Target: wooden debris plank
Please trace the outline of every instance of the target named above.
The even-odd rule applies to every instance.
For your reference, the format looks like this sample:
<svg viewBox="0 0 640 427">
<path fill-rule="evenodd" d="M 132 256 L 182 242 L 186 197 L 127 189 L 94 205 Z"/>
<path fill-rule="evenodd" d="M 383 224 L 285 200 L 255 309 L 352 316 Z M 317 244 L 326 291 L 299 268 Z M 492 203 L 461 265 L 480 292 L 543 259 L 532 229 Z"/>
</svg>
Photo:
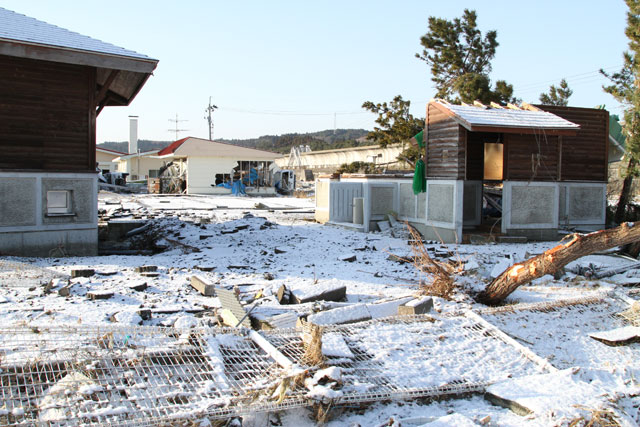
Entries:
<svg viewBox="0 0 640 427">
<path fill-rule="evenodd" d="M 191 277 L 190 282 L 191 286 L 205 296 L 216 296 L 215 290 L 215 286 L 211 283 L 204 277 L 197 275 Z"/>
</svg>

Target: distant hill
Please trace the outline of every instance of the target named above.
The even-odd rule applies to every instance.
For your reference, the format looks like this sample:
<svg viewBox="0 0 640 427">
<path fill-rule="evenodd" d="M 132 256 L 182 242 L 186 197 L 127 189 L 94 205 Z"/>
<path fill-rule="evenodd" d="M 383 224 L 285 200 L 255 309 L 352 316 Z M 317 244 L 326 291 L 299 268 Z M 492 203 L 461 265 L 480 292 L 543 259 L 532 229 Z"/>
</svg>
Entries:
<svg viewBox="0 0 640 427">
<path fill-rule="evenodd" d="M 301 145 L 309 145 L 312 151 L 351 147 L 355 146 L 368 145 L 366 138 L 368 131 L 363 129 L 338 129 L 334 130 L 330 130 L 308 133 L 295 133 L 279 135 L 267 135 L 252 139 L 239 140 L 235 139 L 231 140 L 220 140 L 220 141 L 242 146 L 277 152 L 285 154 L 289 152 L 292 146 Z"/>
<path fill-rule="evenodd" d="M 369 131 L 362 129 L 338 129 L 307 133 L 297 133 L 278 135 L 267 135 L 251 139 L 216 139 L 216 141 L 252 148 L 260 149 L 285 154 L 289 153 L 292 146 L 301 145 L 309 145 L 312 151 L 360 146 L 372 144 L 365 138 Z M 174 141 L 162 141 L 138 140 L 138 146 L 141 152 L 159 150 L 171 144 Z M 128 153 L 128 142 L 112 142 L 110 141 L 99 144 L 100 147 Z"/>
<path fill-rule="evenodd" d="M 138 140 L 138 147 L 141 152 L 145 152 L 150 151 L 159 150 L 167 146 L 174 141 L 160 141 L 142 140 Z M 99 147 L 114 150 L 121 152 L 128 153 L 128 141 L 120 142 L 113 142 L 109 141 L 98 145 Z"/>
</svg>

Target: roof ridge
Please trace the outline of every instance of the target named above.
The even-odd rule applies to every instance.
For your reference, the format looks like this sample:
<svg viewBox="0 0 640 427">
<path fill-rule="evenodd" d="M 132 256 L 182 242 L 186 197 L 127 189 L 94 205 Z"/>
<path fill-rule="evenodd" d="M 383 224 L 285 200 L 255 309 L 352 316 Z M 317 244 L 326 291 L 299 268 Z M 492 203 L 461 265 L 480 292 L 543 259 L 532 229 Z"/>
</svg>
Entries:
<svg viewBox="0 0 640 427">
<path fill-rule="evenodd" d="M 22 42 L 89 52 L 97 52 L 117 56 L 150 60 L 156 60 L 148 56 L 126 48 L 55 25 L 24 14 L 0 7 L 0 22 L 4 23 L 0 27 L 0 39 Z M 62 35 L 68 36 L 66 41 Z M 14 25 L 3 25 L 9 23 Z"/>
</svg>

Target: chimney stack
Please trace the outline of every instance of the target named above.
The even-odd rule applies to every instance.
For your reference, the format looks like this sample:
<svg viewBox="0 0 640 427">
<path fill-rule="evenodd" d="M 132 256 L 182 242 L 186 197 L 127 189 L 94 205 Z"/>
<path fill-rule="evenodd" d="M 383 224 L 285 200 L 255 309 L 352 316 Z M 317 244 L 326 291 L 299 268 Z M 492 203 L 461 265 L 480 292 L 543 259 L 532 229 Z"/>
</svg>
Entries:
<svg viewBox="0 0 640 427">
<path fill-rule="evenodd" d="M 129 154 L 138 153 L 138 116 L 129 116 L 130 121 L 129 142 L 129 146 L 128 148 Z"/>
</svg>

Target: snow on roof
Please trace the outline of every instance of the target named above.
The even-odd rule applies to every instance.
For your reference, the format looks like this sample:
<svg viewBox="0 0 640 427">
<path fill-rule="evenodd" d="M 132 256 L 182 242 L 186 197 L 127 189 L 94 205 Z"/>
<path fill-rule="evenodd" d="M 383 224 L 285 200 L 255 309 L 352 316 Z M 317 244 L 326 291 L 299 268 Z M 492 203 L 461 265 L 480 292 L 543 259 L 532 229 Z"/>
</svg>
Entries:
<svg viewBox="0 0 640 427">
<path fill-rule="evenodd" d="M 441 108 L 449 110 L 453 115 L 467 130 L 474 131 L 476 127 L 500 127 L 509 128 L 532 129 L 575 130 L 581 129 L 579 125 L 564 119 L 554 114 L 540 110 L 536 111 L 519 109 L 495 108 L 480 107 L 467 105 L 455 105 L 439 101 L 431 101 Z"/>
<path fill-rule="evenodd" d="M 0 41 L 5 40 L 21 42 L 89 52 L 106 54 L 145 60 L 152 60 L 148 56 L 95 39 L 68 30 L 0 7 Z"/>
<path fill-rule="evenodd" d="M 112 154 L 124 155 L 128 154 L 123 152 L 101 147 L 100 146 L 96 146 L 96 150 Z"/>
<path fill-rule="evenodd" d="M 192 137 L 188 137 L 174 142 L 158 152 L 158 156 L 163 157 L 183 157 L 192 156 L 232 158 L 240 160 L 273 160 L 282 157 L 282 154 L 230 144 Z"/>
</svg>

